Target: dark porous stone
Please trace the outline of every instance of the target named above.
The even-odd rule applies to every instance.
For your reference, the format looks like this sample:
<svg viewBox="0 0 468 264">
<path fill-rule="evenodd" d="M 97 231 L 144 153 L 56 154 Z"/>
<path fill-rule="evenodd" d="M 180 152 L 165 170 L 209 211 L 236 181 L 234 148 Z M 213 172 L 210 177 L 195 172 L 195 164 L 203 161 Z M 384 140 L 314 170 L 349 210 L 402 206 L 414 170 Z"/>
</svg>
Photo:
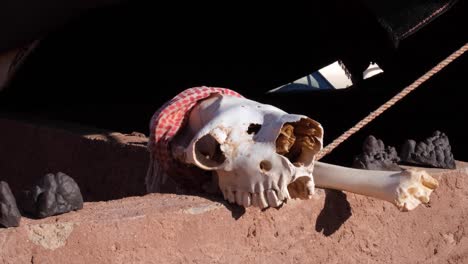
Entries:
<svg viewBox="0 0 468 264">
<path fill-rule="evenodd" d="M 394 147 L 385 147 L 384 143 L 380 140 L 376 139 L 374 136 L 370 135 L 366 139 L 363 144 L 362 149 L 362 153 L 355 157 L 352 166 L 355 168 L 373 170 L 399 171 L 403 170 L 396 164 L 399 160 L 398 154 Z"/>
<path fill-rule="evenodd" d="M 455 169 L 456 167 L 448 137 L 443 133 L 439 131 L 435 131 L 432 136 L 418 143 L 413 140 L 407 140 L 403 145 L 400 151 L 401 161 L 402 163 L 421 166 L 433 167 L 438 168 Z"/>
<path fill-rule="evenodd" d="M 69 212 L 73 210 L 78 210 L 83 208 L 83 198 L 76 182 L 71 177 L 59 171 L 56 175 L 50 173 L 41 178 L 37 184 L 31 189 L 23 192 L 20 204 L 21 209 L 26 213 L 38 218 L 44 218 L 49 216 L 61 214 Z"/>
<path fill-rule="evenodd" d="M 7 183 L 3 181 L 0 181 L 0 226 L 7 227 L 16 227 L 20 225 L 21 215 L 18 209 L 15 198 L 12 193 Z"/>
</svg>

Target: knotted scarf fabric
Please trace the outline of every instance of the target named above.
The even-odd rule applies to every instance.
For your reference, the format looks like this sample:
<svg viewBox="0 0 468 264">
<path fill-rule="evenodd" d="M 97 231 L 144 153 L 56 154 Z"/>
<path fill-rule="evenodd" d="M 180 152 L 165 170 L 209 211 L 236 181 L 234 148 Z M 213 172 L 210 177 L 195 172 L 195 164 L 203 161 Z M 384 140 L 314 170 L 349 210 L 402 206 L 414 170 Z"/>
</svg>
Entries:
<svg viewBox="0 0 468 264">
<path fill-rule="evenodd" d="M 162 184 L 164 184 L 172 172 L 180 173 L 180 163 L 173 158 L 171 151 L 170 142 L 184 125 L 188 117 L 191 110 L 199 101 L 207 98 L 214 94 L 221 94 L 242 97 L 241 95 L 234 91 L 225 88 L 205 87 L 195 87 L 183 91 L 159 108 L 151 118 L 150 127 L 150 136 L 148 144 L 148 149 L 150 153 L 150 160 L 146 178 L 146 184 L 147 192 L 159 192 Z"/>
</svg>

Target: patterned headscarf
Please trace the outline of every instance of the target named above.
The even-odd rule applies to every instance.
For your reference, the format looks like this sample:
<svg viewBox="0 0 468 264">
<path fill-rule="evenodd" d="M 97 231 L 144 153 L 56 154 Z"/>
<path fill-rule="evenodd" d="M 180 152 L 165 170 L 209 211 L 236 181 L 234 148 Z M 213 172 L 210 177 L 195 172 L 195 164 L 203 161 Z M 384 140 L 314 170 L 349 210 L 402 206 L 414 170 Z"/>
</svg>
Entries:
<svg viewBox="0 0 468 264">
<path fill-rule="evenodd" d="M 196 105 L 198 101 L 208 98 L 213 94 L 220 94 L 243 97 L 235 91 L 223 88 L 203 87 L 195 87 L 183 91 L 159 108 L 152 117 L 150 124 L 150 138 L 148 144 L 148 149 L 150 153 L 150 162 L 146 177 L 146 184 L 147 192 L 159 192 L 161 186 L 167 179 L 170 173 L 177 171 L 180 167 L 171 154 L 170 143 L 177 133 L 183 126 L 192 108 Z"/>
</svg>

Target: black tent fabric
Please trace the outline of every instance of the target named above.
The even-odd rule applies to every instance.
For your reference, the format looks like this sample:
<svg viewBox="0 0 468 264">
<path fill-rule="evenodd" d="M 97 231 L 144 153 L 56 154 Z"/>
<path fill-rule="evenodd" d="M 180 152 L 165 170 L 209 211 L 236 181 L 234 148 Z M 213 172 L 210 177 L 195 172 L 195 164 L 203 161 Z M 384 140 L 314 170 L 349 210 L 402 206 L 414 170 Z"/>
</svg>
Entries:
<svg viewBox="0 0 468 264">
<path fill-rule="evenodd" d="M 291 13 L 281 4 L 275 13 L 274 5 L 265 7 L 262 13 L 249 6 L 210 7 L 204 11 L 186 4 L 172 8 L 157 5 L 152 7 L 139 1 L 110 1 L 97 8 L 92 7 L 98 1 L 81 1 L 81 7 L 36 8 L 37 15 L 15 17 L 15 2 L 27 6 L 29 2 L 15 0 L 0 9 L 0 51 L 23 45 L 40 37 L 41 43 L 18 70 L 9 84 L 0 94 L 0 112 L 19 113 L 75 122 L 114 130 L 147 132 L 149 119 L 156 109 L 183 89 L 195 86 L 204 85 L 230 88 L 254 100 L 275 105 L 289 112 L 302 113 L 321 121 L 326 129 L 327 143 L 466 42 L 466 1 L 444 0 L 439 1 L 397 0 L 373 1 L 318 1 L 311 7 L 293 6 L 291 10 L 307 10 L 307 12 Z M 404 137 L 413 137 L 408 130 L 391 128 L 399 122 L 415 129 L 414 133 L 431 134 L 431 129 L 439 129 L 463 145 L 468 146 L 468 141 L 453 120 L 466 118 L 468 111 L 462 99 L 462 83 L 466 82 L 466 56 L 441 73 L 397 108 L 381 118 L 386 121 L 370 128 L 392 134 L 395 142 Z M 354 77 L 354 86 L 344 91 L 280 95 L 264 94 L 269 90 L 311 73 L 336 60 L 342 60 Z M 376 61 L 385 72 L 384 76 L 368 81 L 360 81 L 359 74 L 370 61 Z M 350 144 L 342 147 L 351 150 L 362 143 Z M 9 25 L 5 18 L 13 19 Z M 54 20 L 58 13 L 62 18 Z"/>
</svg>

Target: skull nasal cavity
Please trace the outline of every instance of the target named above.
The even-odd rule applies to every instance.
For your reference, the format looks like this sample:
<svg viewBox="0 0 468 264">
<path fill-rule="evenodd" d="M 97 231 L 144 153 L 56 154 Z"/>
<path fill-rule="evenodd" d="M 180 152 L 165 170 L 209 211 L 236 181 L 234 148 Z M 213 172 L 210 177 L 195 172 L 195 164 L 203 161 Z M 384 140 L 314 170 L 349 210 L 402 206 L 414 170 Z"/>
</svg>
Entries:
<svg viewBox="0 0 468 264">
<path fill-rule="evenodd" d="M 263 171 L 270 171 L 272 168 L 272 164 L 268 161 L 264 160 L 260 162 L 260 169 Z"/>
<path fill-rule="evenodd" d="M 248 134 L 252 134 L 253 133 L 254 135 L 258 133 L 258 132 L 261 128 L 261 125 L 259 124 L 250 124 L 247 131 Z"/>
<path fill-rule="evenodd" d="M 213 136 L 209 134 L 204 136 L 197 141 L 195 146 L 196 158 L 199 162 L 205 166 L 210 167 L 216 167 L 222 164 L 226 159 L 226 158 L 220 147 L 220 145 Z"/>
</svg>

